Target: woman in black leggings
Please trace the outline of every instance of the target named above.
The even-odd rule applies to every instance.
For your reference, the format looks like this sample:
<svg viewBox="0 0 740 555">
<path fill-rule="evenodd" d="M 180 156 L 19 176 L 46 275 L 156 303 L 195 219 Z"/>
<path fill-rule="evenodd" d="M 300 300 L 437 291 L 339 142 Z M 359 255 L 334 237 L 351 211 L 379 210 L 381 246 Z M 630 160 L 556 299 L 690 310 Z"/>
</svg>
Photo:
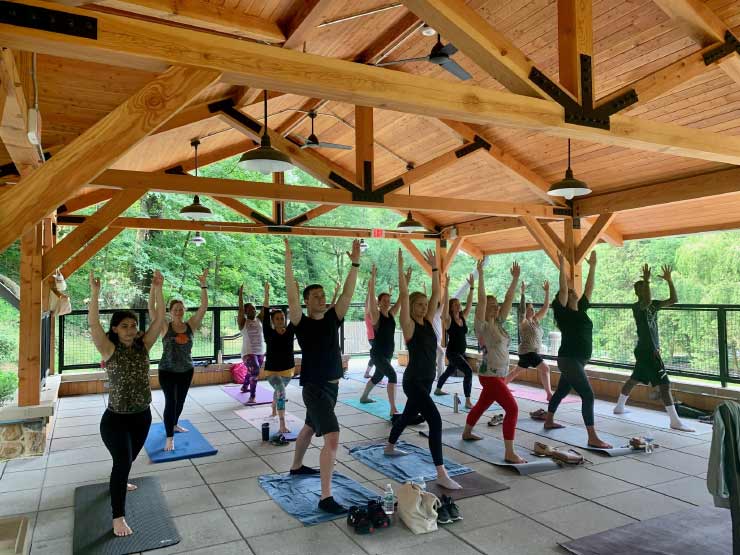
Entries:
<svg viewBox="0 0 740 555">
<path fill-rule="evenodd" d="M 442 319 L 443 328 L 447 334 L 446 356 L 448 361 L 448 365 L 445 371 L 439 378 L 434 395 L 442 395 L 446 394 L 442 389 L 447 379 L 454 374 L 456 370 L 460 370 L 464 375 L 463 382 L 463 390 L 465 398 L 465 408 L 469 409 L 473 407 L 471 398 L 473 370 L 467 361 L 465 354 L 467 347 L 467 335 L 468 329 L 466 320 L 472 307 L 472 300 L 474 288 L 474 277 L 471 273 L 468 279 L 469 289 L 464 310 L 462 310 L 460 301 L 456 298 L 449 299 L 447 312 Z M 447 278 L 447 284 L 446 296 L 449 297 L 449 281 Z"/>
<path fill-rule="evenodd" d="M 583 295 L 579 298 L 575 290 L 568 288 L 565 264 L 562 253 L 559 258 L 560 268 L 560 287 L 557 295 L 552 304 L 556 323 L 561 332 L 562 339 L 558 354 L 557 364 L 561 374 L 557 388 L 549 403 L 544 427 L 548 429 L 561 428 L 565 426 L 554 422 L 554 415 L 560 403 L 573 388 L 582 399 L 582 417 L 588 433 L 588 446 L 611 449 L 611 445 L 599 439 L 594 426 L 594 394 L 584 368 L 592 355 L 592 335 L 593 325 L 587 313 L 595 281 L 596 252 L 592 251 L 589 260 L 589 271 Z"/>
<path fill-rule="evenodd" d="M 399 293 L 401 300 L 401 307 L 399 319 L 409 354 L 409 363 L 403 375 L 403 389 L 408 401 L 400 418 L 394 423 L 384 452 L 388 456 L 398 456 L 407 454 L 395 448 L 396 443 L 407 425 L 420 413 L 428 423 L 429 446 L 437 474 L 436 482 L 446 489 L 461 489 L 460 485 L 450 478 L 444 466 L 442 450 L 442 420 L 435 403 L 430 396 L 436 373 L 436 356 L 437 338 L 432 325 L 432 318 L 439 302 L 440 292 L 440 280 L 435 255 L 430 251 L 425 252 L 425 259 L 432 269 L 432 295 L 429 301 L 424 293 L 416 292 L 408 296 L 408 283 L 410 272 L 404 276 L 402 252 L 399 248 L 398 259 Z"/>
<path fill-rule="evenodd" d="M 165 405 L 163 419 L 166 435 L 165 451 L 175 450 L 174 437 L 175 432 L 186 433 L 187 429 L 178 425 L 178 421 L 183 409 L 187 394 L 192 381 L 194 370 L 192 358 L 193 335 L 200 327 L 208 306 L 207 279 L 207 268 L 199 277 L 201 291 L 199 309 L 184 323 L 185 307 L 181 300 L 173 299 L 169 304 L 170 324 L 164 323 L 161 328 L 163 351 L 159 366 L 159 383 L 165 398 Z M 150 318 L 155 319 L 154 300 L 150 294 L 148 303 Z"/>
<path fill-rule="evenodd" d="M 88 322 L 93 342 L 105 362 L 109 383 L 109 396 L 108 407 L 101 420 L 100 427 L 101 436 L 114 461 L 110 478 L 110 490 L 114 535 L 125 536 L 133 533 L 125 519 L 125 503 L 127 491 L 134 491 L 137 487 L 126 482 L 133 462 L 144 445 L 152 419 L 150 410 L 151 396 L 149 381 L 149 351 L 157 339 L 165 319 L 164 301 L 162 291 L 163 276 L 157 270 L 152 281 L 151 295 L 156 298 L 154 319 L 149 329 L 141 336 L 138 331 L 136 314 L 130 311 L 117 311 L 112 315 L 109 331 L 105 332 L 100 324 L 98 302 L 101 282 L 90 273 L 91 298 L 88 309 Z"/>
</svg>

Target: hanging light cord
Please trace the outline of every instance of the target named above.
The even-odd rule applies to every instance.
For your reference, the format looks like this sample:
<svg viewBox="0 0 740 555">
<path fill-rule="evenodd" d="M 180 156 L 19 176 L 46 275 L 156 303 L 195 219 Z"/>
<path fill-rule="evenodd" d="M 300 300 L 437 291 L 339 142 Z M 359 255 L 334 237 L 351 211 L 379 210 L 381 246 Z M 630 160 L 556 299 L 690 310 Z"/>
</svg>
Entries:
<svg viewBox="0 0 740 555">
<path fill-rule="evenodd" d="M 571 167 L 571 143 L 569 138 L 568 140 L 568 168 L 570 171 Z"/>
<path fill-rule="evenodd" d="M 267 89 L 263 89 L 264 102 L 264 106 L 263 135 L 266 136 L 267 134 L 267 124 L 268 116 L 267 112 L 268 108 L 267 102 L 268 104 L 268 93 Z"/>
<path fill-rule="evenodd" d="M 198 149 L 199 141 L 195 140 L 197 141 L 193 143 L 195 153 L 194 153 L 195 173 L 196 178 L 198 175 Z"/>
</svg>

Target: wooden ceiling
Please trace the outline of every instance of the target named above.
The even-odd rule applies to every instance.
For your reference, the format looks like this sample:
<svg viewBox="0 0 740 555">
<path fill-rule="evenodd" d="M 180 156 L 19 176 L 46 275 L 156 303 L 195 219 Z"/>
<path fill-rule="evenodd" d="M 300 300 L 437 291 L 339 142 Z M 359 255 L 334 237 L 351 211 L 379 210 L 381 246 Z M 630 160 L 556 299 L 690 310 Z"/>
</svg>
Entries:
<svg viewBox="0 0 740 555">
<path fill-rule="evenodd" d="M 289 49 L 353 61 L 374 59 L 405 37 L 382 61 L 426 56 L 437 39 L 412 32 L 421 23 L 404 5 L 329 25 L 320 24 L 395 4 L 384 0 L 174 0 L 107 0 L 81 6 L 85 11 L 113 13 L 262 42 L 272 33 L 282 33 Z M 679 17 L 669 17 L 665 0 L 593 0 L 593 64 L 595 97 L 603 97 L 701 50 L 708 41 L 689 33 Z M 39 53 L 37 57 L 38 101 L 43 120 L 43 146 L 58 150 L 115 109 L 156 75 L 149 71 Z M 633 189 L 643 185 L 702 175 L 730 168 L 730 164 L 581 140 L 573 140 L 571 164 L 576 176 L 589 184 L 595 194 Z M 728 137 L 740 134 L 740 86 L 723 66 L 712 65 L 663 94 L 620 112 L 641 120 L 675 124 Z M 374 183 L 379 184 L 405 172 L 408 164 L 420 165 L 464 144 L 459 135 L 437 118 L 374 108 Z M 149 135 L 112 166 L 113 170 L 160 171 L 177 165 L 192 166 L 190 139 L 201 139 L 200 160 L 210 162 L 251 149 L 252 142 L 222 119 L 204 114 L 201 120 Z M 472 0 L 465 2 L 554 81 L 559 80 L 557 0 Z M 542 204 L 542 197 L 483 149 L 411 185 L 413 195 Z M 739 226 L 740 192 L 619 212 L 609 228 L 625 240 Z M 478 134 L 548 183 L 562 178 L 567 162 L 567 138 L 535 130 L 489 125 L 472 126 Z M 355 112 L 352 104 L 332 100 L 321 105 L 314 130 L 322 141 L 355 146 Z M 467 236 L 465 242 L 486 253 L 526 250 L 538 245 L 524 228 Z M 228 97 L 250 104 L 240 109 L 255 119 L 263 117 L 258 91 L 221 82 L 211 85 L 191 103 L 191 107 Z M 285 93 L 269 101 L 269 128 L 277 131 L 296 120 L 296 109 L 305 109 L 311 98 Z M 739 37 L 740 0 L 676 0 L 675 5 L 695 5 L 709 10 Z M 460 51 L 453 58 L 473 76 L 469 83 L 497 91 L 505 87 Z M 403 73 L 431 77 L 441 82 L 460 83 L 454 76 L 429 62 L 415 62 L 392 67 Z M 355 151 L 320 149 L 318 154 L 353 176 L 356 162 Z M 432 211 L 421 213 L 443 227 L 474 219 L 457 213 Z M 290 131 L 293 136 L 307 137 L 311 131 L 308 119 L 303 119 Z M 259 18 L 261 34 L 243 30 L 251 18 Z M 0 144 L 0 165 L 13 161 L 5 147 Z M 562 225 L 552 225 L 559 234 Z"/>
</svg>

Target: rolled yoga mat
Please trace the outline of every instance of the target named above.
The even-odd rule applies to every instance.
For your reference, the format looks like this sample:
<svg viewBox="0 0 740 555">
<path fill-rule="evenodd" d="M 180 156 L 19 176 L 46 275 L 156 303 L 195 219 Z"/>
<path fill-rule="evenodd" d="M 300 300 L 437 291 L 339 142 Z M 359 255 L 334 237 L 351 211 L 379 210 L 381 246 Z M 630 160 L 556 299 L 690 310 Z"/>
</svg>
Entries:
<svg viewBox="0 0 740 555">
<path fill-rule="evenodd" d="M 319 474 L 292 476 L 288 474 L 261 475 L 258 481 L 263 490 L 285 511 L 306 525 L 313 525 L 335 519 L 346 518 L 346 514 L 335 515 L 324 511 L 318 508 L 321 492 L 321 483 Z M 372 491 L 344 475 L 334 471 L 332 478 L 332 494 L 337 503 L 347 508 L 354 505 L 366 507 L 369 500 L 378 499 L 380 494 Z"/>
<path fill-rule="evenodd" d="M 600 439 L 614 446 L 610 449 L 604 449 L 589 446 L 587 442 L 587 433 L 585 428 L 574 425 L 567 425 L 563 428 L 551 429 L 545 429 L 542 421 L 538 421 L 526 417 L 518 420 L 517 425 L 517 429 L 523 430 L 551 440 L 566 444 L 586 450 L 594 451 L 604 453 L 610 456 L 620 456 L 630 454 L 636 452 L 628 445 L 629 440 L 625 438 L 613 435 L 605 432 L 597 431 Z"/>
<path fill-rule="evenodd" d="M 243 404 L 249 406 L 267 404 L 271 404 L 273 399 L 273 390 L 261 386 L 259 383 L 256 388 L 255 401 L 254 403 L 249 403 L 247 402 L 251 394 L 241 392 L 241 385 L 234 385 L 222 386 L 222 390 L 228 395 Z"/>
<path fill-rule="evenodd" d="M 261 430 L 263 423 L 267 422 L 270 426 L 270 438 L 279 432 L 279 420 L 277 416 L 272 417 L 272 407 L 263 405 L 234 411 L 235 414 L 256 428 Z M 294 441 L 298 433 L 303 426 L 304 422 L 286 411 L 285 416 L 285 422 L 290 432 L 283 434 L 284 438 L 289 441 Z"/>
<path fill-rule="evenodd" d="M 561 544 L 569 552 L 578 555 L 611 555 L 618 554 L 641 555 L 676 554 L 727 555 L 733 552 L 731 511 L 713 507 L 698 507 L 684 511 L 673 513 L 608 530 Z"/>
<path fill-rule="evenodd" d="M 179 424 L 190 431 L 182 433 L 176 433 L 174 437 L 175 447 L 174 451 L 164 451 L 166 436 L 163 422 L 152 424 L 144 446 L 152 463 L 160 463 L 192 458 L 204 457 L 214 455 L 218 452 L 189 420 L 180 420 Z"/>
<path fill-rule="evenodd" d="M 504 442 L 496 438 L 484 436 L 482 440 L 474 441 L 466 441 L 461 438 L 463 427 L 456 428 L 442 429 L 442 440 L 443 444 L 495 465 L 509 467 L 515 470 L 521 475 L 527 475 L 557 469 L 561 467 L 550 458 L 539 458 L 529 453 L 518 453 L 529 462 L 522 464 L 514 464 L 505 461 L 505 449 Z M 420 431 L 419 433 L 426 437 L 426 432 Z"/>
<path fill-rule="evenodd" d="M 371 468 L 400 483 L 422 479 L 426 482 L 435 480 L 437 475 L 435 466 L 429 450 L 400 440 L 395 447 L 409 454 L 402 456 L 387 456 L 383 453 L 386 443 L 376 443 L 351 447 L 349 451 L 351 455 Z M 444 457 L 444 465 L 448 473 L 452 477 L 473 472 L 471 468 L 459 464 Z"/>
<path fill-rule="evenodd" d="M 74 555 L 121 555 L 157 549 L 179 543 L 181 539 L 170 514 L 157 477 L 146 476 L 131 479 L 130 483 L 138 486 L 137 490 L 128 493 L 126 497 L 126 521 L 135 533 L 124 537 L 117 537 L 113 534 L 109 488 L 108 483 L 76 487 L 74 494 L 74 517 L 73 550 Z"/>
</svg>

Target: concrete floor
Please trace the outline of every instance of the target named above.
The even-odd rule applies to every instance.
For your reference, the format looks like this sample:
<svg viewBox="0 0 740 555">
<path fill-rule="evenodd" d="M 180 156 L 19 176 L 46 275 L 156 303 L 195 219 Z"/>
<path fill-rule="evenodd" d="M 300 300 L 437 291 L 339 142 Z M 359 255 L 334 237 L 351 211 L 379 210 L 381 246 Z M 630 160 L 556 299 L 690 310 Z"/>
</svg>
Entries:
<svg viewBox="0 0 740 555">
<path fill-rule="evenodd" d="M 282 511 L 256 484 L 259 474 L 287 471 L 292 459 L 292 445 L 278 448 L 262 442 L 258 431 L 232 412 L 242 407 L 216 386 L 192 388 L 183 414 L 220 450 L 216 456 L 152 465 L 143 450 L 132 471 L 132 475 L 158 475 L 182 539 L 181 543 L 154 553 L 291 555 L 295 554 L 364 554 L 409 555 L 423 551 L 424 555 L 513 554 L 565 553 L 557 543 L 694 506 L 712 504 L 705 482 L 711 433 L 685 434 L 651 428 L 634 422 L 651 413 L 643 408 L 618 418 L 611 415 L 611 403 L 597 401 L 597 428 L 626 438 L 650 431 L 661 446 L 653 455 L 638 454 L 614 458 L 587 453 L 590 464 L 524 477 L 445 447 L 445 456 L 510 486 L 508 490 L 458 501 L 464 519 L 430 534 L 415 536 L 398 521 L 392 528 L 366 536 L 356 536 L 343 519 L 307 528 Z M 47 456 L 0 463 L 0 517 L 23 513 L 32 519 L 32 554 L 71 554 L 73 525 L 73 491 L 79 485 L 107 481 L 111 462 L 97 430 L 106 400 L 104 395 L 61 398 Z M 342 443 L 388 437 L 388 423 L 341 403 L 337 403 Z M 379 491 L 390 480 L 352 458 L 341 447 L 336 470 Z M 581 427 L 580 403 L 562 404 L 557 416 L 565 423 Z M 297 381 L 289 386 L 288 412 L 302 418 L 305 414 Z M 358 396 L 363 386 L 362 380 L 342 380 L 339 399 Z M 460 426 L 466 417 L 440 405 L 444 427 Z M 522 455 L 527 456 L 537 436 L 518 430 L 516 440 Z M 521 418 L 544 404 L 518 398 Z M 154 421 L 159 421 L 163 406 L 162 392 L 154 391 Z M 307 453 L 306 464 L 318 465 L 320 438 Z M 478 432 L 501 437 L 501 427 L 488 428 L 482 419 Z M 427 444 L 413 429 L 402 439 L 422 445 Z M 350 371 L 361 374 L 365 362 L 355 360 Z M 462 391 L 461 382 L 446 386 L 449 392 Z M 375 396 L 385 395 L 385 389 L 376 389 Z M 527 389 L 526 385 L 514 384 L 515 389 Z"/>
</svg>

